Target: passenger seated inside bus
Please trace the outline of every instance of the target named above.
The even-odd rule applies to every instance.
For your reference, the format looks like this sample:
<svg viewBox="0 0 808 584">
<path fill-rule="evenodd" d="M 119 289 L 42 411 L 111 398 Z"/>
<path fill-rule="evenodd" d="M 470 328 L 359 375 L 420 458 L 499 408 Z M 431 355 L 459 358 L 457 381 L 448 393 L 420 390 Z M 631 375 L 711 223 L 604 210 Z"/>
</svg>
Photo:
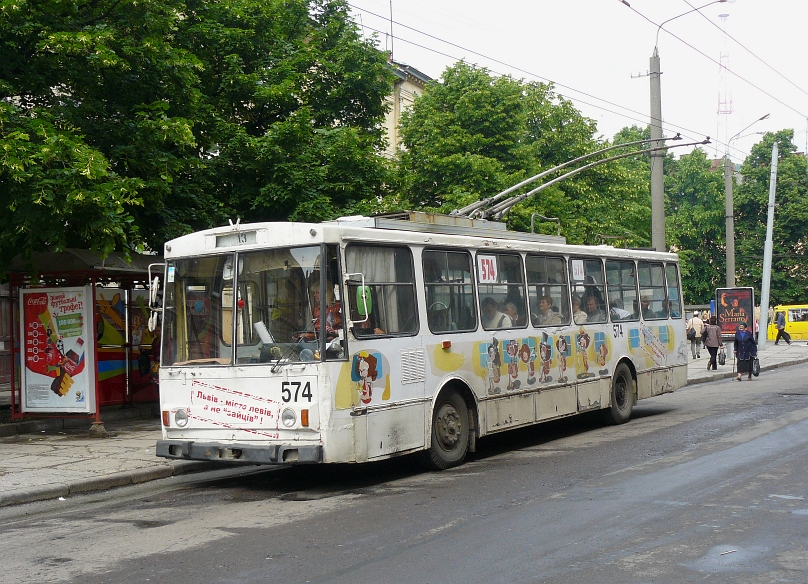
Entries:
<svg viewBox="0 0 808 584">
<path fill-rule="evenodd" d="M 573 295 L 572 300 L 572 307 L 573 317 L 575 324 L 582 324 L 587 322 L 587 313 L 581 309 L 581 300 L 577 295 Z"/>
<path fill-rule="evenodd" d="M 599 303 L 598 298 L 594 295 L 590 295 L 586 297 L 585 306 L 587 317 L 587 322 L 606 322 L 606 317 L 601 304 Z"/>
<path fill-rule="evenodd" d="M 521 325 L 521 318 L 519 314 L 517 306 L 514 302 L 506 302 L 504 309 L 504 313 L 510 317 L 512 322 L 518 325 Z"/>
<path fill-rule="evenodd" d="M 499 311 L 496 300 L 489 296 L 484 298 L 481 304 L 482 318 L 483 327 L 488 330 L 493 329 L 509 328 L 514 326 L 510 316 Z"/>
<path fill-rule="evenodd" d="M 551 296 L 546 295 L 539 298 L 539 312 L 533 316 L 533 322 L 534 326 L 546 326 L 561 325 L 562 323 L 559 313 L 553 310 L 553 300 Z"/>
<path fill-rule="evenodd" d="M 625 310 L 622 301 L 618 299 L 613 299 L 610 304 L 610 312 L 611 320 L 616 321 L 621 321 L 628 320 L 632 319 L 632 315 L 629 311 Z"/>
</svg>

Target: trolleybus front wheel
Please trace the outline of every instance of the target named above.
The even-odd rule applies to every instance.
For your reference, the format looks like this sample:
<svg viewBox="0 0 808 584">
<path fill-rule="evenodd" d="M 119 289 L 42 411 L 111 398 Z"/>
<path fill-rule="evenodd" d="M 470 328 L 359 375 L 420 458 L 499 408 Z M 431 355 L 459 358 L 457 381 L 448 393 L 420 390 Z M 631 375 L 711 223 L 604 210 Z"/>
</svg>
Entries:
<svg viewBox="0 0 808 584">
<path fill-rule="evenodd" d="M 423 459 L 428 467 L 435 470 L 444 470 L 458 465 L 462 463 L 468 451 L 470 434 L 470 428 L 468 408 L 462 396 L 452 389 L 439 395 L 433 415 L 431 434 L 431 445 L 427 451 L 423 453 Z"/>
</svg>

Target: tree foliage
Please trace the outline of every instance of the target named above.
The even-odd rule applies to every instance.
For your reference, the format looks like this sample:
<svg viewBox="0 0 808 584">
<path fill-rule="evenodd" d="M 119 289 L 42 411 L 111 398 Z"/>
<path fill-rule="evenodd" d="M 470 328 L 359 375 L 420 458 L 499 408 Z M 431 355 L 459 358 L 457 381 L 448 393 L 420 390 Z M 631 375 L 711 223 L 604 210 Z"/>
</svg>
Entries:
<svg viewBox="0 0 808 584">
<path fill-rule="evenodd" d="M 697 148 L 690 153 L 682 156 L 677 160 L 667 161 L 665 181 L 666 215 L 666 239 L 669 247 L 678 251 L 682 273 L 684 300 L 689 303 L 701 304 L 714 296 L 715 288 L 725 286 L 725 260 L 726 246 L 724 213 L 724 181 L 722 171 L 711 171 L 712 160 L 708 159 L 704 150 Z"/>
<path fill-rule="evenodd" d="M 805 156 L 796 154 L 792 130 L 782 130 L 775 133 L 767 133 L 743 163 L 741 170 L 743 180 L 737 187 L 734 194 L 735 216 L 737 282 L 738 286 L 754 286 L 760 292 L 767 221 L 773 143 L 778 143 L 778 161 L 775 197 L 775 212 L 773 226 L 773 252 L 770 289 L 770 304 L 791 303 L 803 303 L 808 295 L 808 273 L 804 270 L 808 240 L 808 168 Z"/>
<path fill-rule="evenodd" d="M 449 211 L 490 196 L 543 171 L 609 145 L 595 139 L 596 123 L 582 115 L 571 102 L 555 94 L 551 85 L 491 75 L 488 71 L 460 62 L 445 71 L 440 81 L 429 85 L 410 110 L 402 116 L 401 133 L 405 148 L 400 157 L 398 185 L 402 196 L 396 204 Z M 631 245 L 646 245 L 650 235 L 647 179 L 644 175 L 644 165 L 636 159 L 627 159 L 596 167 L 549 187 L 514 207 L 508 212 L 507 221 L 513 229 L 528 231 L 534 215 L 559 218 L 566 239 L 573 243 L 597 243 L 620 240 Z M 556 223 L 538 220 L 536 231 L 556 233 Z M 620 140 L 630 141 L 643 132 L 635 128 L 626 131 Z M 546 182 L 571 169 L 547 176 Z M 523 193 L 542 183 L 538 182 L 523 188 Z"/>
<path fill-rule="evenodd" d="M 194 229 L 209 227 L 235 215 L 249 220 L 324 219 L 380 194 L 387 183 L 380 121 L 390 84 L 385 55 L 360 38 L 342 0 L 233 0 L 226 3 L 194 0 L 97 1 L 54 0 L 32 3 L 13 0 L 0 5 L 0 42 L 4 57 L 0 62 L 0 133 L 3 145 L 0 185 L 5 193 L 0 221 L 0 266 L 16 253 L 69 246 L 127 250 L 144 244 L 158 251 L 166 239 Z"/>
</svg>

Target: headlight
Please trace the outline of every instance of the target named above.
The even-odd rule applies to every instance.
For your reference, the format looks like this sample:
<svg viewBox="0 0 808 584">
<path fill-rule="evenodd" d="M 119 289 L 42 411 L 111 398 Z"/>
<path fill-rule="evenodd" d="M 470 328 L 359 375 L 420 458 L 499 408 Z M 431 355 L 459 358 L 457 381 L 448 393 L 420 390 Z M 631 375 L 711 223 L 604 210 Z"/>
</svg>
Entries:
<svg viewBox="0 0 808 584">
<path fill-rule="evenodd" d="M 188 422 L 188 417 L 187 413 L 185 409 L 178 409 L 174 414 L 174 419 L 177 426 L 181 428 L 186 426 Z"/>
<path fill-rule="evenodd" d="M 290 408 L 287 408 L 282 411 L 281 418 L 282 423 L 285 427 L 290 428 L 294 426 L 296 422 L 296 414 L 294 410 Z"/>
</svg>

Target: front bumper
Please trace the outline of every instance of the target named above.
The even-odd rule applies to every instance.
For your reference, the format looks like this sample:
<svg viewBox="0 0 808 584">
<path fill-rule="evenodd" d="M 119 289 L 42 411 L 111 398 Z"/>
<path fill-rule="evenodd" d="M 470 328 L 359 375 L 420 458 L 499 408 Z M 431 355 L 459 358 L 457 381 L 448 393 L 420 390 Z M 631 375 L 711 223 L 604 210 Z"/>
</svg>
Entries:
<svg viewBox="0 0 808 584">
<path fill-rule="evenodd" d="M 157 440 L 156 455 L 170 459 L 222 461 L 250 464 L 310 464 L 323 462 L 322 445 L 303 445 L 297 446 L 276 444 L 263 446 L 253 445 L 238 445 L 180 440 Z"/>
</svg>

